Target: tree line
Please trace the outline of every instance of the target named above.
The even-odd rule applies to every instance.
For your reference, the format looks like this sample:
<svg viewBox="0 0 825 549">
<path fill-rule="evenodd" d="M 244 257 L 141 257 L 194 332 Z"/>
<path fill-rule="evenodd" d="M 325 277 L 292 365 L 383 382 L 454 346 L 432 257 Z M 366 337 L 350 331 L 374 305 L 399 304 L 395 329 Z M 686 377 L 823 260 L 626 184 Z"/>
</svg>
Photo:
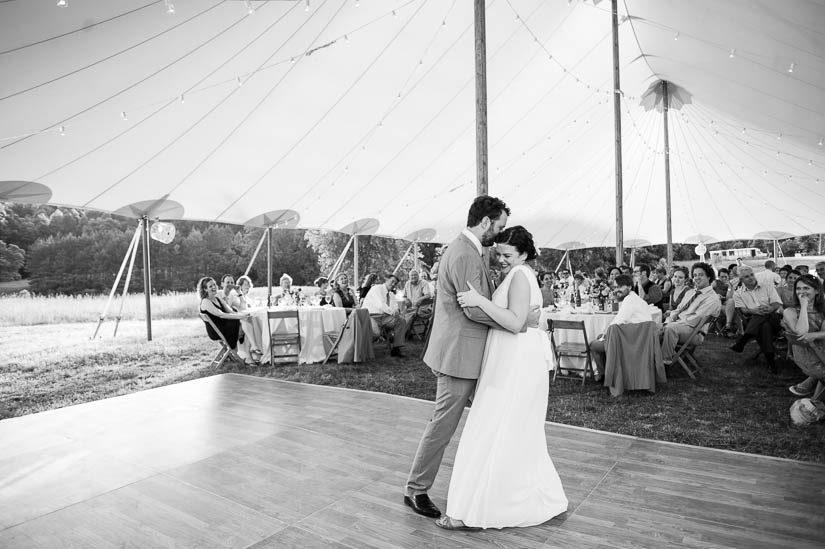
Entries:
<svg viewBox="0 0 825 549">
<path fill-rule="evenodd" d="M 109 292 L 138 224 L 136 220 L 99 212 L 43 205 L 31 205 L 0 202 L 0 282 L 28 278 L 31 291 L 41 294 L 72 294 Z M 201 276 L 219 277 L 228 273 L 236 277 L 244 273 L 263 234 L 264 229 L 205 222 L 175 221 L 176 237 L 169 245 L 150 240 L 152 283 L 154 292 L 191 291 Z M 289 273 L 296 285 L 310 285 L 320 275 L 328 274 L 349 240 L 348 235 L 331 231 L 296 229 L 273 230 L 273 285 L 283 273 Z M 375 236 L 361 236 L 359 240 L 359 272 L 362 276 L 370 272 L 383 274 L 399 268 L 403 278 L 414 263 L 410 255 L 398 266 L 410 242 Z M 614 248 L 570 250 L 570 261 L 574 268 L 592 272 L 595 268 L 611 266 L 615 260 Z M 790 256 L 799 251 L 816 254 L 818 249 L 818 235 L 809 235 L 781 242 L 783 254 Z M 536 270 L 555 270 L 564 255 L 562 250 L 542 249 L 535 265 Z M 266 285 L 266 248 L 264 244 L 248 274 L 256 286 Z M 636 262 L 653 264 L 666 253 L 664 244 L 636 249 Z M 742 240 L 709 244 L 708 249 L 759 247 L 768 251 L 771 242 Z M 438 260 L 441 247 L 434 244 L 421 244 L 419 258 L 426 269 Z M 143 292 L 142 258 L 136 260 L 129 292 Z M 675 244 L 674 259 L 680 261 L 697 259 L 693 245 Z M 353 277 L 352 254 L 350 250 L 340 269 Z M 625 263 L 631 261 L 627 252 Z"/>
</svg>

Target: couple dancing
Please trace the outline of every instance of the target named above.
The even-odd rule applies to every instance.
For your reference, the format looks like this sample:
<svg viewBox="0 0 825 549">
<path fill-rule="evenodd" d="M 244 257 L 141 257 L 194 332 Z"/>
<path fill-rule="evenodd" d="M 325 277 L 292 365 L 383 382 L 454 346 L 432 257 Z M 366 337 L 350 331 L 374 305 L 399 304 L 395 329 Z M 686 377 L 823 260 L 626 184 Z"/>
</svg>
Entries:
<svg viewBox="0 0 825 549">
<path fill-rule="evenodd" d="M 437 526 L 451 530 L 470 530 L 538 525 L 566 511 L 568 502 L 547 448 L 544 428 L 548 399 L 547 336 L 535 327 L 542 298 L 535 274 L 524 262 L 537 257 L 531 234 L 520 225 L 504 230 L 510 211 L 501 199 L 479 195 L 469 209 L 467 227 L 446 250 L 440 264 L 434 322 L 424 361 L 438 377 L 434 413 L 421 438 L 406 486 L 404 502 L 419 514 L 437 519 Z M 449 487 L 447 509 L 444 517 L 428 496 L 442 460 L 443 454 L 459 423 L 464 408 L 472 399 L 472 406 L 461 437 Z M 502 272 L 507 275 L 495 291 L 482 256 L 482 247 L 496 243 Z"/>
</svg>

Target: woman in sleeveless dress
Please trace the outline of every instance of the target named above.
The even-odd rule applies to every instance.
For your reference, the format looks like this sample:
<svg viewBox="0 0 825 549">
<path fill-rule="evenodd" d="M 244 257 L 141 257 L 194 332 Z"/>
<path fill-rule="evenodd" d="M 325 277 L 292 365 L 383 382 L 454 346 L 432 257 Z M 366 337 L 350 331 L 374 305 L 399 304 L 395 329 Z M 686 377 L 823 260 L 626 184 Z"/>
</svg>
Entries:
<svg viewBox="0 0 825 549">
<path fill-rule="evenodd" d="M 231 348 L 235 350 L 238 342 L 240 330 L 240 320 L 249 318 L 249 313 L 238 313 L 231 310 L 218 296 L 218 288 L 214 279 L 210 277 L 204 277 L 199 280 L 197 287 L 200 299 L 199 311 L 208 315 L 212 321 L 224 337 Z M 217 335 L 209 334 L 213 339 L 217 339 Z M 208 333 L 211 328 L 207 326 Z"/>
<path fill-rule="evenodd" d="M 447 513 L 436 524 L 446 528 L 497 528 L 530 526 L 542 523 L 566 511 L 568 504 L 561 482 L 548 452 L 544 427 L 548 403 L 549 369 L 553 360 L 548 337 L 540 330 L 532 327 L 522 332 L 530 307 L 542 303 L 542 295 L 533 272 L 524 262 L 537 256 L 531 235 L 521 225 L 504 230 L 496 239 L 502 271 L 506 276 L 489 301 L 474 290 L 458 294 L 461 306 L 478 306 L 503 328 L 489 330 L 481 373 L 472 405 L 458 448 L 448 494 Z"/>
</svg>

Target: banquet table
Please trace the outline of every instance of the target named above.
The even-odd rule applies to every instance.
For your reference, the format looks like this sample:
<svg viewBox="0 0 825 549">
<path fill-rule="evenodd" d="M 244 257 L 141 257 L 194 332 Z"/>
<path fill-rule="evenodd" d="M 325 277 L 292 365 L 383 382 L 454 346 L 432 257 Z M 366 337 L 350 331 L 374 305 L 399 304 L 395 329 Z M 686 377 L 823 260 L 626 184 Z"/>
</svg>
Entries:
<svg viewBox="0 0 825 549">
<path fill-rule="evenodd" d="M 605 333 L 609 325 L 617 315 L 611 312 L 591 312 L 587 309 L 567 309 L 557 310 L 551 306 L 540 311 L 539 327 L 545 330 L 547 329 L 547 319 L 583 321 L 588 341 L 592 342 L 601 334 Z M 560 363 L 555 366 L 562 369 L 584 369 L 585 358 L 567 357 L 560 357 Z M 555 333 L 556 343 L 571 342 L 585 343 L 580 333 L 565 330 Z M 651 318 L 660 328 L 662 323 L 662 315 L 661 310 L 655 307 L 651 307 Z"/>
<path fill-rule="evenodd" d="M 326 356 L 326 349 L 323 334 L 339 332 L 347 320 L 346 310 L 342 308 L 325 306 L 303 306 L 297 308 L 300 322 L 301 348 L 298 358 L 298 364 L 322 362 Z M 267 327 L 267 307 L 248 310 L 252 315 L 252 322 L 262 323 L 262 363 L 270 363 L 270 331 Z M 272 319 L 271 333 L 283 333 L 295 330 L 295 319 Z M 269 310 L 294 310 L 296 307 L 273 307 Z"/>
</svg>

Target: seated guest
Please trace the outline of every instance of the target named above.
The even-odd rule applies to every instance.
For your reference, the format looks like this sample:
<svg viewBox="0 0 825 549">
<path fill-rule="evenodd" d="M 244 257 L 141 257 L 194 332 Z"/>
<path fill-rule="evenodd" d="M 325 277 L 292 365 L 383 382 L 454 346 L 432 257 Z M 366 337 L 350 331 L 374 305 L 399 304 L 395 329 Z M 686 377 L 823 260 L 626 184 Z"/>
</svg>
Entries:
<svg viewBox="0 0 825 549">
<path fill-rule="evenodd" d="M 554 281 L 551 273 L 542 271 L 539 275 L 538 280 L 542 295 L 542 307 L 547 307 L 553 305 L 555 297 L 554 285 Z"/>
<path fill-rule="evenodd" d="M 673 285 L 668 274 L 666 267 L 658 266 L 655 270 L 656 281 L 655 281 L 660 288 L 662 293 L 662 299 L 659 305 L 663 312 L 666 311 L 670 301 L 670 296 L 673 289 Z"/>
<path fill-rule="evenodd" d="M 253 361 L 259 362 L 262 356 L 262 341 L 263 341 L 261 324 L 251 318 L 248 320 L 242 319 L 241 322 L 244 335 L 245 335 L 244 342 L 248 347 L 249 354 Z M 238 305 L 237 310 L 240 312 L 245 312 L 253 306 L 251 298 L 249 294 L 253 287 L 251 279 L 248 276 L 244 275 L 237 279 L 237 287 L 238 291 L 237 300 Z"/>
<path fill-rule="evenodd" d="M 802 275 L 809 274 L 809 266 L 804 264 L 801 264 L 796 266 L 796 268 Z"/>
<path fill-rule="evenodd" d="M 795 286 L 796 280 L 802 275 L 797 269 L 791 269 L 788 273 L 785 279 L 785 285 L 777 289 L 778 294 L 782 303 L 783 308 L 794 307 L 796 302 L 795 293 Z"/>
<path fill-rule="evenodd" d="M 235 350 L 239 341 L 240 327 L 240 320 L 250 318 L 248 313 L 238 313 L 231 310 L 225 302 L 218 297 L 218 285 L 212 277 L 204 277 L 199 280 L 197 287 L 200 300 L 199 311 L 209 317 L 226 340 L 231 349 Z M 207 330 L 213 339 L 217 339 L 217 334 L 212 334 L 211 327 L 207 326 Z"/>
<path fill-rule="evenodd" d="M 558 278 L 559 284 L 563 287 L 568 288 L 573 287 L 574 279 L 571 275 L 570 270 L 563 267 L 558 273 Z"/>
<path fill-rule="evenodd" d="M 781 278 L 779 274 L 775 272 L 776 265 L 773 260 L 767 260 L 764 265 L 765 270 L 755 273 L 757 283 L 761 286 L 766 286 L 771 285 L 775 287 L 779 285 L 781 281 Z M 741 268 L 740 270 L 740 279 L 741 277 Z"/>
<path fill-rule="evenodd" d="M 354 294 L 348 283 L 348 275 L 344 273 L 339 273 L 335 280 L 332 297 L 333 305 L 337 307 L 346 308 L 350 309 L 356 307 L 356 299 Z"/>
<path fill-rule="evenodd" d="M 323 306 L 327 304 L 333 304 L 327 298 L 328 291 L 330 286 L 329 281 L 326 277 L 321 276 L 315 279 L 314 283 L 319 289 L 318 297 L 320 297 L 319 301 L 319 305 Z"/>
<path fill-rule="evenodd" d="M 716 317 L 721 312 L 721 301 L 710 285 L 715 278 L 715 274 L 711 266 L 703 262 L 698 262 L 693 265 L 692 269 L 694 288 L 686 293 L 679 306 L 670 312 L 665 320 L 662 341 L 662 353 L 665 366 L 673 363 L 677 343 L 684 343 L 688 339 L 694 328 L 708 316 Z M 702 341 L 707 331 L 706 325 L 698 336 L 697 343 Z"/>
<path fill-rule="evenodd" d="M 810 274 L 801 276 L 796 280 L 795 305 L 784 310 L 783 323 L 786 330 L 786 335 L 792 347 L 793 362 L 809 377 L 804 381 L 791 387 L 789 391 L 798 396 L 803 397 L 812 395 L 814 400 L 825 400 L 825 365 L 820 358 L 825 355 L 825 327 L 822 323 L 825 319 L 825 298 L 822 281 Z"/>
<path fill-rule="evenodd" d="M 230 274 L 224 274 L 221 279 L 221 290 L 218 294 L 218 298 L 225 302 L 229 307 L 236 311 L 238 310 L 238 297 L 237 286 L 235 283 L 234 277 Z"/>
<path fill-rule="evenodd" d="M 387 327 L 393 331 L 393 338 L 391 356 L 404 357 L 401 349 L 405 344 L 406 328 L 406 321 L 397 308 L 390 295 L 394 290 L 398 282 L 398 277 L 391 273 L 385 276 L 385 283 L 372 285 L 363 302 L 363 308 L 369 310 L 370 316 L 375 319 L 379 327 Z"/>
<path fill-rule="evenodd" d="M 359 304 L 362 304 L 372 286 L 377 282 L 378 276 L 376 273 L 368 273 L 364 278 L 362 285 L 358 289 Z"/>
<path fill-rule="evenodd" d="M 781 267 L 777 272 L 779 275 L 781 280 L 778 288 L 786 286 L 787 282 L 787 276 L 794 268 L 786 264 Z"/>
<path fill-rule="evenodd" d="M 773 341 L 779 331 L 779 313 L 782 303 L 771 281 L 764 285 L 758 282 L 752 267 L 743 265 L 739 270 L 739 276 L 742 284 L 734 293 L 735 306 L 742 316 L 744 333 L 729 349 L 741 353 L 750 339 L 756 339 L 767 360 L 770 371 L 776 373 L 775 351 Z"/>
<path fill-rule="evenodd" d="M 276 305 L 289 306 L 297 304 L 298 296 L 296 291 L 292 287 L 293 278 L 286 273 L 283 273 L 280 279 L 281 294 L 276 299 Z"/>
<path fill-rule="evenodd" d="M 409 270 L 409 277 L 404 289 L 404 297 L 406 308 L 404 315 L 408 332 L 413 325 L 413 321 L 417 318 L 430 319 L 433 314 L 433 297 L 431 293 L 429 285 L 420 278 L 417 268 Z"/>
<path fill-rule="evenodd" d="M 673 287 L 670 294 L 668 310 L 673 310 L 677 308 L 681 302 L 685 294 L 690 288 L 688 284 L 688 280 L 689 274 L 687 268 L 683 267 L 675 267 L 671 280 Z"/>
<path fill-rule="evenodd" d="M 618 267 L 620 268 L 621 274 L 624 274 L 632 276 L 633 274 L 633 269 L 629 266 L 625 264 L 622 265 Z"/>
<path fill-rule="evenodd" d="M 815 267 L 817 275 L 817 276 L 821 281 L 825 281 L 825 261 L 821 261 L 817 263 L 816 263 Z"/>
<path fill-rule="evenodd" d="M 652 305 L 659 306 L 663 298 L 661 289 L 656 283 L 649 279 L 650 275 L 650 267 L 646 264 L 639 264 L 634 268 L 633 272 L 635 284 L 632 290 L 647 303 Z"/>
<path fill-rule="evenodd" d="M 631 291 L 633 283 L 632 278 L 626 275 L 620 275 L 615 279 L 617 287 L 614 293 L 615 299 L 620 303 L 618 313 L 610 324 L 629 324 L 647 322 L 652 320 L 649 305 L 635 293 Z M 590 344 L 591 353 L 596 365 L 598 375 L 597 380 L 601 379 L 605 373 L 606 351 L 606 343 L 604 339 L 605 334 L 601 334 L 597 339 Z"/>
<path fill-rule="evenodd" d="M 609 269 L 608 274 L 608 282 L 611 288 L 615 289 L 616 285 L 615 286 L 615 281 L 616 277 L 622 274 L 621 270 L 618 267 L 614 266 Z"/>
<path fill-rule="evenodd" d="M 721 335 L 727 325 L 726 318 L 727 312 L 726 303 L 730 288 L 729 279 L 729 271 L 725 268 L 720 268 L 717 273 L 716 280 L 710 285 L 720 297 L 722 305 L 722 310 L 716 320 L 714 327 L 714 332 Z"/>
</svg>

